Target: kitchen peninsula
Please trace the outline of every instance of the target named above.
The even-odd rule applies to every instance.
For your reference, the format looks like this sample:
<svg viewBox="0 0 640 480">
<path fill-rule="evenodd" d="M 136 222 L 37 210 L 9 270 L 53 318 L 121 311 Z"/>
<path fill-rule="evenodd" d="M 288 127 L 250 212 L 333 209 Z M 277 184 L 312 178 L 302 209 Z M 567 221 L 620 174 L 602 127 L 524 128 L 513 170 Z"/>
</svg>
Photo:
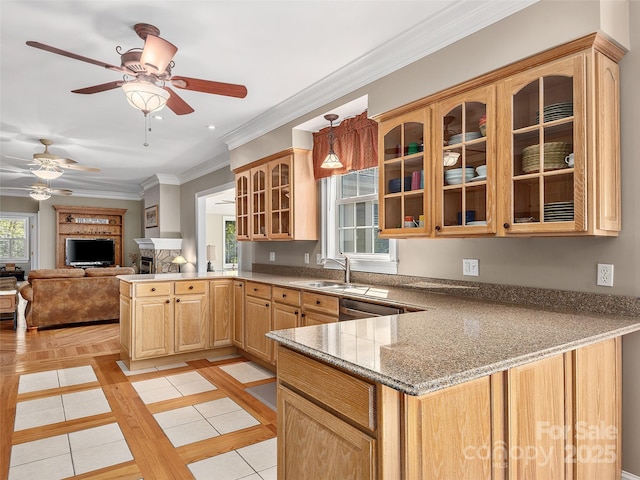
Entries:
<svg viewBox="0 0 640 480">
<path fill-rule="evenodd" d="M 122 292 L 148 291 L 152 284 L 164 284 L 165 305 L 180 292 L 207 291 L 206 285 L 188 289 L 197 282 L 248 282 L 337 296 L 350 296 L 424 311 L 374 318 L 273 331 L 266 336 L 277 342 L 279 478 L 316 478 L 320 471 L 327 478 L 519 478 L 621 478 L 621 336 L 640 330 L 640 319 L 631 317 L 562 313 L 440 295 L 417 289 L 376 286 L 373 298 L 364 294 L 301 286 L 300 278 L 241 272 L 233 279 L 209 273 L 122 276 Z M 120 322 L 135 333 L 134 323 Z"/>
</svg>

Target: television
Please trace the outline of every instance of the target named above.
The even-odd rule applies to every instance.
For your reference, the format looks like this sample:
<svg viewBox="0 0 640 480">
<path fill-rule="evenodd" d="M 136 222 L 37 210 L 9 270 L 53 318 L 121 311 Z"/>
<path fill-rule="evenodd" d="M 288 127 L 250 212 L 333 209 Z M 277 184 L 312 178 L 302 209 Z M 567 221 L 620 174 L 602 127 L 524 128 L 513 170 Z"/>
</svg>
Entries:
<svg viewBox="0 0 640 480">
<path fill-rule="evenodd" d="M 68 266 L 81 267 L 110 266 L 115 264 L 115 242 L 111 239 L 90 239 L 66 238 L 66 250 L 65 263 Z"/>
</svg>

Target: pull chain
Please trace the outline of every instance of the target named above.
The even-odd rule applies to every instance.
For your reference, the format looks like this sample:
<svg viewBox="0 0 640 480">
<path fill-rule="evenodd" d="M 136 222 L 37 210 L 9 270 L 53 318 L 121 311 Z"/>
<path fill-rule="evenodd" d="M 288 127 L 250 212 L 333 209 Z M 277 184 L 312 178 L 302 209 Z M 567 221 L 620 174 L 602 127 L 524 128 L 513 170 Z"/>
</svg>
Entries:
<svg viewBox="0 0 640 480">
<path fill-rule="evenodd" d="M 152 130 L 151 129 L 150 124 L 150 120 L 147 113 L 145 113 L 144 116 L 144 141 L 143 145 L 146 147 L 150 146 L 149 145 L 147 139 L 147 132 Z"/>
</svg>

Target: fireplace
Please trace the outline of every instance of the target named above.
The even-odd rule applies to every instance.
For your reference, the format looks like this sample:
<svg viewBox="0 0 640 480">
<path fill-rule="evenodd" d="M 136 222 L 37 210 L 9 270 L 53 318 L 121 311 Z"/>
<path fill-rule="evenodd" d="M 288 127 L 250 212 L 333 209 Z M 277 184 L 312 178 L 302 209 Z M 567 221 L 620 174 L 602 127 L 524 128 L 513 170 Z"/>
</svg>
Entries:
<svg viewBox="0 0 640 480">
<path fill-rule="evenodd" d="M 153 266 L 154 261 L 153 257 L 141 256 L 140 267 L 140 273 L 143 274 L 147 274 L 154 273 Z"/>
<path fill-rule="evenodd" d="M 141 259 L 140 266 L 140 273 L 149 273 L 153 274 L 177 271 L 176 266 L 171 263 L 175 257 L 182 254 L 181 246 L 182 242 L 182 238 L 143 238 L 139 239 L 134 239 L 139 246 Z"/>
</svg>

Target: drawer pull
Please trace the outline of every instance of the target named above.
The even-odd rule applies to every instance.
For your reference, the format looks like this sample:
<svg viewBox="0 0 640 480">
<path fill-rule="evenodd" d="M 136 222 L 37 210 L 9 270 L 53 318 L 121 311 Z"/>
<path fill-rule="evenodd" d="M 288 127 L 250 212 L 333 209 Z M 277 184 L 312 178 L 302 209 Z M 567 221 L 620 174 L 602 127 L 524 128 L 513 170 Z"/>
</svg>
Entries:
<svg viewBox="0 0 640 480">
<path fill-rule="evenodd" d="M 321 303 L 321 301 L 320 300 L 316 300 L 316 305 L 320 305 Z"/>
<path fill-rule="evenodd" d="M 153 286 L 151 289 L 152 292 L 155 292 L 156 290 L 155 286 L 154 288 Z"/>
<path fill-rule="evenodd" d="M 191 285 L 189 286 L 189 290 L 191 290 L 195 287 L 192 285 Z"/>
<path fill-rule="evenodd" d="M 179 297 L 177 300 L 176 298 L 176 302 L 179 303 L 180 301 Z"/>
<path fill-rule="evenodd" d="M 168 304 L 169 302 L 170 304 L 170 300 L 168 299 L 164 302 Z"/>
<path fill-rule="evenodd" d="M 286 294 L 282 294 L 282 298 L 286 298 Z"/>
<path fill-rule="evenodd" d="M 256 292 L 258 291 L 258 288 L 253 288 L 253 291 Z"/>
<path fill-rule="evenodd" d="M 508 223 L 504 223 L 503 226 L 503 228 L 508 229 L 510 228 L 510 224 Z"/>
</svg>

